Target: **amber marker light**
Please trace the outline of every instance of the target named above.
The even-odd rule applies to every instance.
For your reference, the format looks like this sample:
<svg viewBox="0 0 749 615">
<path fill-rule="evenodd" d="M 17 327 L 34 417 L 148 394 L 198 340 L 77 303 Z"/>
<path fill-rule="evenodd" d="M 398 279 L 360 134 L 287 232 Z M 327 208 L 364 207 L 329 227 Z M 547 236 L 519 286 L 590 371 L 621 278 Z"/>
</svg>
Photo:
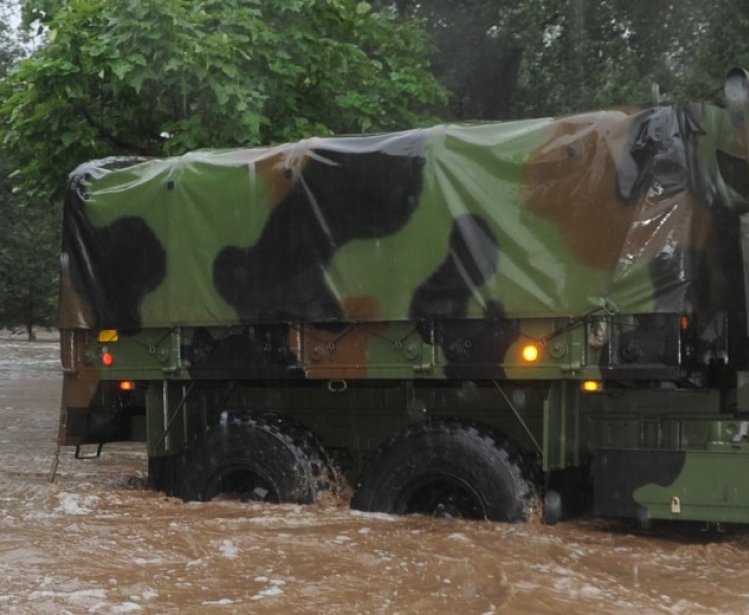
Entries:
<svg viewBox="0 0 749 615">
<path fill-rule="evenodd" d="M 118 330 L 106 329 L 100 331 L 97 336 L 97 341 L 100 343 L 114 343 L 118 341 Z"/>
<path fill-rule="evenodd" d="M 523 347 L 521 354 L 524 361 L 528 363 L 532 363 L 537 361 L 539 357 L 539 350 L 537 346 L 533 344 L 528 344 Z"/>
<path fill-rule="evenodd" d="M 680 327 L 682 331 L 687 331 L 689 327 L 690 324 L 689 319 L 687 316 L 681 316 L 680 321 Z"/>
<path fill-rule="evenodd" d="M 602 384 L 600 381 L 589 380 L 582 382 L 582 387 L 583 391 L 588 392 L 600 392 L 602 389 Z"/>
<path fill-rule="evenodd" d="M 124 392 L 130 392 L 135 390 L 135 383 L 132 381 L 120 381 L 119 386 L 120 390 Z"/>
<path fill-rule="evenodd" d="M 105 367 L 109 367 L 114 363 L 114 359 L 113 355 L 109 352 L 104 352 L 101 357 L 102 363 Z"/>
</svg>

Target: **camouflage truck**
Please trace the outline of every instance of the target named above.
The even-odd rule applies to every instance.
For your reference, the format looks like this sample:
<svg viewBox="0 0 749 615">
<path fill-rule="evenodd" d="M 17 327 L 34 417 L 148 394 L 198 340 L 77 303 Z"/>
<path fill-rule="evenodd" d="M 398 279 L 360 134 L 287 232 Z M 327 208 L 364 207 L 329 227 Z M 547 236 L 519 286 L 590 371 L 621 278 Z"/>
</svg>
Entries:
<svg viewBox="0 0 749 615">
<path fill-rule="evenodd" d="M 311 502 L 324 490 L 347 480 L 353 488 L 352 506 L 363 510 L 511 521 L 526 520 L 543 504 L 548 522 L 586 508 L 601 516 L 749 523 L 749 374 L 745 288 L 749 242 L 746 98 L 748 74 L 735 68 L 726 80 L 727 107 L 688 103 L 586 113 L 558 119 L 439 126 L 390 134 L 305 140 L 271 148 L 199 151 L 168 159 L 111 158 L 84 164 L 72 173 L 66 198 L 59 319 L 64 377 L 59 443 L 76 447 L 76 457 L 97 456 L 107 441 L 145 441 L 151 486 L 187 500 L 207 500 L 219 494 L 273 502 Z"/>
</svg>

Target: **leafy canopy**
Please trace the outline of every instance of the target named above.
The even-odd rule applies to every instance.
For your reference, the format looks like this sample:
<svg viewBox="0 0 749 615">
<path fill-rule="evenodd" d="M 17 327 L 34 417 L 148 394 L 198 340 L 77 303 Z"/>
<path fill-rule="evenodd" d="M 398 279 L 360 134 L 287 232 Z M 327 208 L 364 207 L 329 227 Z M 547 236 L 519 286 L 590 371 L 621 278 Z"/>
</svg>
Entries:
<svg viewBox="0 0 749 615">
<path fill-rule="evenodd" d="M 437 44 L 433 62 L 435 73 L 452 95 L 448 109 L 455 118 L 491 120 L 563 114 L 597 108 L 680 99 L 721 101 L 722 79 L 731 65 L 749 66 L 749 50 L 746 43 L 749 32 L 749 0 L 680 0 L 676 2 L 655 2 L 622 0 L 432 0 L 371 0 L 402 15 L 420 17 Z"/>
<path fill-rule="evenodd" d="M 25 325 L 30 339 L 34 336 L 33 325 L 51 323 L 54 315 L 57 249 L 59 244 L 58 231 L 59 222 L 56 209 L 27 198 L 25 194 L 14 187 L 13 172 L 15 165 L 9 151 L 3 148 L 0 152 L 0 239 L 0 327 Z M 18 34 L 11 26 L 13 19 L 8 5 L 0 1 L 0 81 L 11 70 L 23 53 Z"/>
<path fill-rule="evenodd" d="M 27 21 L 37 5 L 48 29 L 47 42 L 4 81 L 0 95 L 0 129 L 5 147 L 13 151 L 28 189 L 41 195 L 59 194 L 68 172 L 83 160 L 114 154 L 169 155 L 197 148 L 265 144 L 319 134 L 357 132 L 410 127 L 425 122 L 427 110 L 442 102 L 446 96 L 427 67 L 428 39 L 416 23 L 373 10 L 369 3 L 346 0 L 123 0 L 70 0 L 64 3 L 45 0 L 25 6 Z"/>
</svg>

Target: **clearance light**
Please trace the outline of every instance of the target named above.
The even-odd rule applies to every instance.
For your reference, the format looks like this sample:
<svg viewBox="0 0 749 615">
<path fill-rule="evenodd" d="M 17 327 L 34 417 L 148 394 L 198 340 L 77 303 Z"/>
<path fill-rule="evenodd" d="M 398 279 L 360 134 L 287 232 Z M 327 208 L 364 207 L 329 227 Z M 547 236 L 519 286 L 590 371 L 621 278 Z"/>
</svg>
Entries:
<svg viewBox="0 0 749 615">
<path fill-rule="evenodd" d="M 528 344 L 522 348 L 522 352 L 521 352 L 523 360 L 528 363 L 532 363 L 538 360 L 539 356 L 539 350 L 537 346 L 532 344 Z"/>
<path fill-rule="evenodd" d="M 105 367 L 110 367 L 114 362 L 114 356 L 109 352 L 104 352 L 101 357 L 102 363 Z"/>
<path fill-rule="evenodd" d="M 603 389 L 602 384 L 600 381 L 589 380 L 582 383 L 582 390 L 586 392 L 599 392 Z"/>
<path fill-rule="evenodd" d="M 98 333 L 97 340 L 100 343 L 113 343 L 118 341 L 118 331 L 116 330 L 104 329 L 106 330 L 102 330 Z"/>
<path fill-rule="evenodd" d="M 689 327 L 690 324 L 689 319 L 687 316 L 682 316 L 680 319 L 680 327 L 682 331 L 687 331 Z"/>
<path fill-rule="evenodd" d="M 135 383 L 132 381 L 122 381 L 119 383 L 119 387 L 121 391 L 126 392 L 134 391 L 135 389 Z"/>
</svg>

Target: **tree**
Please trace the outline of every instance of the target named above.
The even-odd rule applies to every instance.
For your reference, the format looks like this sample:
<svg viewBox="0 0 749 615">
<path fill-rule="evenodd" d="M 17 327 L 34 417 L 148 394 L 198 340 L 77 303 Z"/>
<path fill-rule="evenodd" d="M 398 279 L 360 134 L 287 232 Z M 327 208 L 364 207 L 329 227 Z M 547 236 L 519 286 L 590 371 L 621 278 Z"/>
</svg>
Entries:
<svg viewBox="0 0 749 615">
<path fill-rule="evenodd" d="M 6 148 L 0 151 L 0 231 L 0 326 L 25 325 L 29 339 L 33 339 L 33 324 L 50 324 L 52 318 L 57 267 L 55 263 L 58 244 L 57 221 L 56 210 L 30 200 L 14 185 L 13 171 L 16 165 Z M 17 33 L 12 30 L 9 6 L 0 3 L 0 80 L 11 70 L 23 53 Z"/>
<path fill-rule="evenodd" d="M 685 79 L 680 94 L 687 97 L 721 99 L 722 91 L 716 87 L 715 76 L 724 75 L 727 70 L 735 66 L 749 67 L 749 48 L 746 43 L 749 36 L 749 0 L 716 0 L 711 6 L 710 19 L 703 19 L 695 28 L 701 44 L 697 46 L 694 56 L 694 62 L 690 72 L 689 79 Z"/>
<path fill-rule="evenodd" d="M 601 0 L 594 3 L 573 0 L 556 2 L 556 11 L 544 27 L 542 37 L 526 49 L 517 100 L 526 112 L 533 114 L 557 114 L 596 108 L 653 102 L 654 98 L 669 99 L 683 96 L 687 84 L 693 79 L 699 46 L 703 44 L 702 30 L 717 16 L 715 11 L 706 12 L 702 4 L 692 0 L 665 3 L 622 0 Z M 719 84 L 725 68 L 713 76 L 713 84 Z"/>
<path fill-rule="evenodd" d="M 380 0 L 377 5 L 401 14 L 423 19 L 425 28 L 433 35 L 437 47 L 432 60 L 437 78 L 451 92 L 450 111 L 456 119 L 502 119 L 562 114 L 596 108 L 652 102 L 656 93 L 660 99 L 720 99 L 721 80 L 727 68 L 743 60 L 748 61 L 745 43 L 749 20 L 748 0 L 716 0 L 707 9 L 704 2 L 685 0 L 677 2 L 652 2 L 625 0 L 522 0 L 431 0 Z"/>
<path fill-rule="evenodd" d="M 201 147 L 223 147 L 265 144 L 313 135 L 404 128 L 424 123 L 427 110 L 444 99 L 444 92 L 429 72 L 426 56 L 429 48 L 426 34 L 412 22 L 375 11 L 365 2 L 353 3 L 348 0 L 146 0 L 117 3 L 96 0 L 44 1 L 26 3 L 27 20 L 32 19 L 34 6 L 42 6 L 49 41 L 8 77 L 0 94 L 0 124 L 5 146 L 11 149 L 20 164 L 20 177 L 34 194 L 58 196 L 69 171 L 83 160 L 113 154 L 170 155 Z"/>
<path fill-rule="evenodd" d="M 435 74 L 451 94 L 449 108 L 450 114 L 457 118 L 486 119 L 506 119 L 512 116 L 513 101 L 526 40 L 532 37 L 539 27 L 536 18 L 547 13 L 535 5 L 543 4 L 543 0 L 526 0 L 519 2 L 511 0 L 432 0 L 428 3 L 414 0 L 382 1 L 378 4 L 402 16 L 421 19 L 426 29 L 434 38 L 436 50 L 432 57 Z"/>
<path fill-rule="evenodd" d="M 0 156 L 0 215 L 3 221 L 0 227 L 0 326 L 25 326 L 29 341 L 34 339 L 34 325 L 51 325 L 54 321 L 57 280 L 57 257 L 59 250 L 59 210 L 41 201 L 28 199 L 13 190 L 11 178 L 12 161 Z"/>
</svg>

